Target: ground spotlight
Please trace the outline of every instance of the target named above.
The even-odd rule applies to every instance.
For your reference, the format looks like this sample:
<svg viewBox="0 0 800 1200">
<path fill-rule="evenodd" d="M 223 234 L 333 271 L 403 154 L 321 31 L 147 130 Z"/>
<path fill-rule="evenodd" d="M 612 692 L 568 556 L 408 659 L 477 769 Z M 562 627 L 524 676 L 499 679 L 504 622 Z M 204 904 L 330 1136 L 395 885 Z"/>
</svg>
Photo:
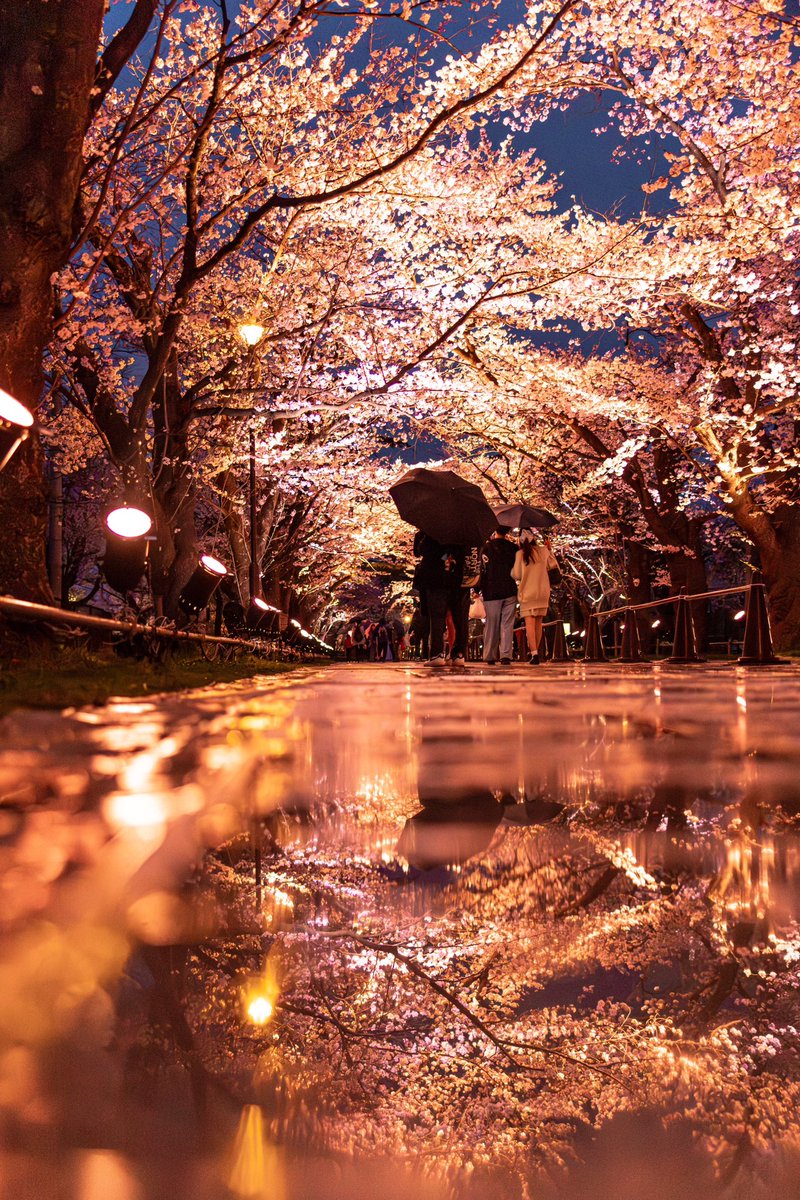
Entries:
<svg viewBox="0 0 800 1200">
<path fill-rule="evenodd" d="M 211 556 L 203 555 L 200 560 L 192 575 L 180 593 L 179 602 L 181 609 L 188 614 L 197 614 L 207 606 L 220 582 L 227 573 L 227 568 L 220 562 Z"/>
<path fill-rule="evenodd" d="M 248 629 L 252 631 L 258 630 L 263 631 L 269 622 L 271 609 L 264 600 L 258 597 L 253 597 L 249 606 L 246 617 L 246 624 Z"/>
<path fill-rule="evenodd" d="M 124 594 L 135 588 L 139 583 L 145 571 L 148 544 L 146 536 L 152 525 L 151 518 L 141 509 L 125 505 L 112 510 L 106 518 L 106 544 L 101 566 L 107 581 L 112 588 Z"/>
<path fill-rule="evenodd" d="M 0 471 L 4 468 L 20 445 L 27 439 L 34 419 L 32 414 L 18 401 L 0 388 Z"/>
</svg>

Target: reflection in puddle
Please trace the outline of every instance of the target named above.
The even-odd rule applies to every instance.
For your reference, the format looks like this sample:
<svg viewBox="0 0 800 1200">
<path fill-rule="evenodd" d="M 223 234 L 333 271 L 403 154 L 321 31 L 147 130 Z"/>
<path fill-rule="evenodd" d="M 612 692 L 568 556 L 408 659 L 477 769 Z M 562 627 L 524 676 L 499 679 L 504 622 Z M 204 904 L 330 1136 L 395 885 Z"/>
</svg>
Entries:
<svg viewBox="0 0 800 1200">
<path fill-rule="evenodd" d="M 2 873 L 0 988 L 0 1119 L 9 1151 L 2 1164 L 16 1196 L 45 1195 L 55 1177 L 65 1197 L 361 1196 L 366 1194 L 476 1197 L 582 1195 L 591 1177 L 596 1195 L 678 1197 L 699 1180 L 708 1195 L 754 1195 L 758 1186 L 787 1196 L 797 1138 L 800 952 L 798 929 L 798 671 L 575 667 L 430 676 L 415 668 L 347 668 L 69 714 L 19 713 L 4 720 L 0 770 L 0 854 Z"/>
</svg>

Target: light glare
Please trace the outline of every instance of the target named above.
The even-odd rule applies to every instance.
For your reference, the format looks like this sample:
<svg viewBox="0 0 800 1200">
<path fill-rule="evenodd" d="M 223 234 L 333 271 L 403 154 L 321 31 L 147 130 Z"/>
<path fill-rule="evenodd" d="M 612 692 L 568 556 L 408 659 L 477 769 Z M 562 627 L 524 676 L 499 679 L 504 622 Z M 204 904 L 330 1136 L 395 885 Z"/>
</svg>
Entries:
<svg viewBox="0 0 800 1200">
<path fill-rule="evenodd" d="M 133 538 L 143 536 L 151 529 L 152 521 L 146 513 L 137 508 L 124 506 L 113 510 L 107 515 L 106 522 L 107 528 L 115 535 L 125 538 Z"/>
<path fill-rule="evenodd" d="M 247 323 L 239 326 L 238 331 L 243 341 L 251 348 L 257 345 L 263 336 L 265 331 L 264 327 L 257 323 Z"/>
<path fill-rule="evenodd" d="M 203 555 L 200 560 L 201 564 L 205 570 L 214 575 L 223 576 L 227 575 L 227 568 L 220 562 L 211 556 L 207 555 Z"/>
<path fill-rule="evenodd" d="M 0 388 L 0 420 L 25 428 L 32 426 L 34 418 L 28 409 L 24 407 L 21 403 L 8 393 Z"/>
</svg>

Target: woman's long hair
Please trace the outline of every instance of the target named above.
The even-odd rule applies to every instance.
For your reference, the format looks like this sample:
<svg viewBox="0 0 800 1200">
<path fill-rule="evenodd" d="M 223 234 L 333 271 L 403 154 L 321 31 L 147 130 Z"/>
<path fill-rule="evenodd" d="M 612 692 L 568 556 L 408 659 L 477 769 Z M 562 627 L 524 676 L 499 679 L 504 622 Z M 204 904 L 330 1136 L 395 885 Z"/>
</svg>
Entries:
<svg viewBox="0 0 800 1200">
<path fill-rule="evenodd" d="M 520 546 L 525 564 L 529 564 L 533 558 L 537 546 L 537 542 L 534 534 L 529 530 L 526 529 L 524 539 L 521 535 Z"/>
</svg>

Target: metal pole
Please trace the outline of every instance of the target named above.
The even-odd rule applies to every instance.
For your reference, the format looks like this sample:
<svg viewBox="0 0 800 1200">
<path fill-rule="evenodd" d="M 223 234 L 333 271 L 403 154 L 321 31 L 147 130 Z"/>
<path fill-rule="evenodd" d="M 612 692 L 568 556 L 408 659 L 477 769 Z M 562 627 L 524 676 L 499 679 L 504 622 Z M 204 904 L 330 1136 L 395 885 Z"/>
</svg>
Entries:
<svg viewBox="0 0 800 1200">
<path fill-rule="evenodd" d="M 251 429 L 250 436 L 249 479 L 249 525 L 250 559 L 249 588 L 251 600 L 259 594 L 260 590 L 258 586 L 259 580 L 257 561 L 256 510 L 256 485 L 255 432 Z"/>
<path fill-rule="evenodd" d="M 52 467 L 49 482 L 49 522 L 47 556 L 50 587 L 57 607 L 61 607 L 64 599 L 62 595 L 63 555 L 63 481 L 62 474 Z"/>
</svg>

